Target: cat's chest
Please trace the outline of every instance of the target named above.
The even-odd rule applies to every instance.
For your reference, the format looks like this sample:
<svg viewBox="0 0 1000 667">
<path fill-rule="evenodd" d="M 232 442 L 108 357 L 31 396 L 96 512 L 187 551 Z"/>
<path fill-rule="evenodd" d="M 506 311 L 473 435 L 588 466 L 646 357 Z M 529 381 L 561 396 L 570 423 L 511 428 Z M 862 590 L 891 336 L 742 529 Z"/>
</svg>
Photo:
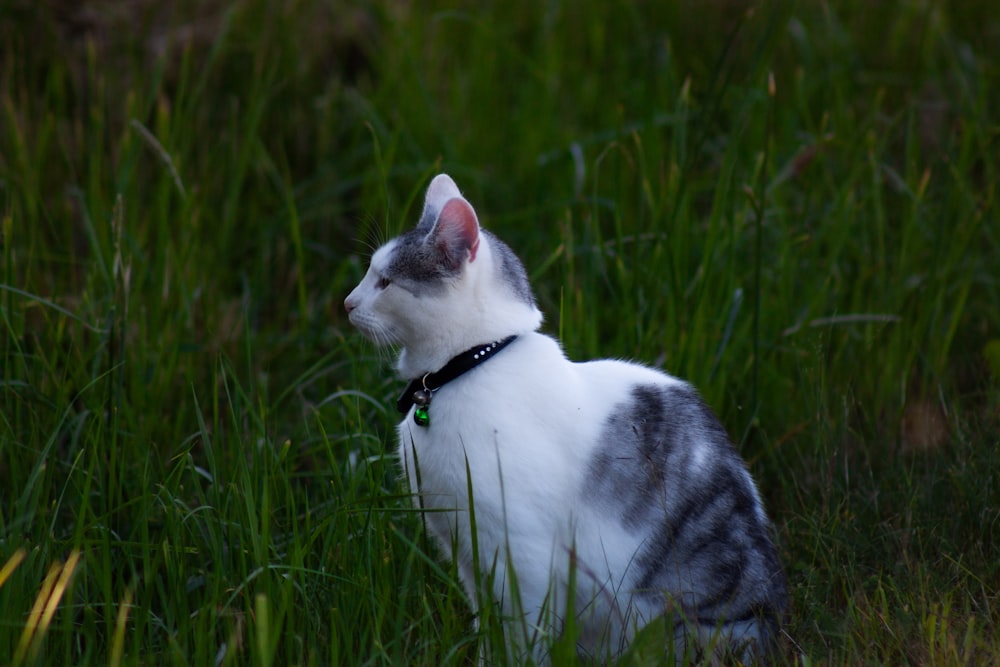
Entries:
<svg viewBox="0 0 1000 667">
<path fill-rule="evenodd" d="M 519 443 L 530 441 L 537 447 L 542 442 L 556 443 L 563 438 L 579 438 L 586 425 L 578 417 L 592 407 L 575 382 L 557 382 L 553 376 L 562 374 L 558 368 L 550 368 L 548 374 L 536 377 L 534 373 L 519 373 L 498 365 L 453 382 L 435 392 L 431 403 L 427 408 L 429 423 L 423 427 L 414 421 L 412 409 L 402 423 L 401 431 L 421 449 L 434 447 L 443 450 L 481 451 L 503 442 L 507 448 L 517 448 Z"/>
<path fill-rule="evenodd" d="M 584 460 L 599 429 L 584 418 L 598 406 L 580 381 L 573 364 L 566 360 L 556 346 L 526 340 L 520 350 L 513 346 L 497 357 L 436 391 L 428 408 L 429 423 L 423 427 L 414 421 L 412 409 L 399 426 L 400 452 L 407 467 L 418 466 L 421 492 L 466 490 L 469 479 L 486 489 L 496 488 L 500 483 L 519 486 L 567 489 L 581 480 Z"/>
</svg>

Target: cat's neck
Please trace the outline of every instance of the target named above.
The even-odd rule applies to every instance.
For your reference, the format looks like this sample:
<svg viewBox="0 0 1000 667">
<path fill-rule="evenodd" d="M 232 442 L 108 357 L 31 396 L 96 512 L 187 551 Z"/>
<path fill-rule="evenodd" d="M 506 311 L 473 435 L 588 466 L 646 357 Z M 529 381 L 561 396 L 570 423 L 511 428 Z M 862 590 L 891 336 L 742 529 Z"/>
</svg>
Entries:
<svg viewBox="0 0 1000 667">
<path fill-rule="evenodd" d="M 488 238 L 484 238 L 479 258 L 468 266 L 461 285 L 449 296 L 447 312 L 436 312 L 437 319 L 430 323 L 424 319 L 418 335 L 410 335 L 403 343 L 396 367 L 401 378 L 408 379 L 439 370 L 452 358 L 474 347 L 491 343 L 513 335 L 524 335 L 539 329 L 543 318 L 537 307 L 514 294 L 496 274 L 503 271 L 490 250 Z"/>
<path fill-rule="evenodd" d="M 513 335 L 523 336 L 536 330 L 540 324 L 540 317 L 525 311 L 518 317 L 503 318 L 494 316 L 483 316 L 476 326 L 463 329 L 450 329 L 446 326 L 421 340 L 412 342 L 401 350 L 396 366 L 399 377 L 406 379 L 411 379 L 429 372 L 436 372 L 446 365 L 451 359 L 477 346 L 484 346 L 493 342 L 502 340 Z M 521 310 L 528 311 L 527 307 Z"/>
</svg>

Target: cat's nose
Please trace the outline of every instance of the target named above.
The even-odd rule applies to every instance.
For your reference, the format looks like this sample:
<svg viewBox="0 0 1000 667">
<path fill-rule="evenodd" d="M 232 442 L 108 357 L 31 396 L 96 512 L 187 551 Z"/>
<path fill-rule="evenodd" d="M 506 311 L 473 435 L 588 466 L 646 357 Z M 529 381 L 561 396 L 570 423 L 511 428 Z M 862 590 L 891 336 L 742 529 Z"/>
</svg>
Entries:
<svg viewBox="0 0 1000 667">
<path fill-rule="evenodd" d="M 357 303 L 349 296 L 344 300 L 344 306 L 348 314 L 352 311 L 357 307 Z"/>
</svg>

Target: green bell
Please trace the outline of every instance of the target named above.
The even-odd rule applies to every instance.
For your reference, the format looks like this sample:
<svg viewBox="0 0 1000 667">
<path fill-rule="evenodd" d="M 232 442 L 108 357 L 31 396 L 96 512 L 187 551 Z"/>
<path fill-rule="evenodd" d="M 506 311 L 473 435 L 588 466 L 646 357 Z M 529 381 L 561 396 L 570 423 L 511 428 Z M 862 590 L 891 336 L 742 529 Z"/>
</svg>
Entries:
<svg viewBox="0 0 1000 667">
<path fill-rule="evenodd" d="M 413 415 L 414 421 L 418 426 L 425 427 L 429 425 L 429 417 L 428 410 L 426 405 L 421 405 L 416 408 Z"/>
</svg>

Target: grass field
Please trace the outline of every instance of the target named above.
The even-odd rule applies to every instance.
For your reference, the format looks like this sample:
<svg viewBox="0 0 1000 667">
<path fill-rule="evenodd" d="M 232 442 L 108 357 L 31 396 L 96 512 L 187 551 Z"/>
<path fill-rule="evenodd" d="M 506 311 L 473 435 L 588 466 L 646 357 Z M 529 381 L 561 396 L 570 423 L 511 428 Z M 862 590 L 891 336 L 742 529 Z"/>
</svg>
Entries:
<svg viewBox="0 0 1000 667">
<path fill-rule="evenodd" d="M 611 355 L 646 361 L 695 382 L 750 462 L 774 519 L 793 599 L 783 656 L 789 664 L 1000 665 L 1000 20 L 991 1 L 774 3 L 704 2 L 385 3 L 0 0 L 0 665 L 472 665 L 480 647 L 499 647 L 499 620 L 487 607 L 477 632 L 453 570 L 439 561 L 405 495 L 392 458 L 395 393 L 390 354 L 365 343 L 348 324 L 341 301 L 363 272 L 372 246 L 414 223 L 427 182 L 439 170 L 453 175 L 482 218 L 524 258 L 551 331 L 574 359 Z M 624 665 L 658 664 L 655 632 L 620 661 Z M 552 649 L 555 665 L 574 662 L 565 641 Z"/>
</svg>

